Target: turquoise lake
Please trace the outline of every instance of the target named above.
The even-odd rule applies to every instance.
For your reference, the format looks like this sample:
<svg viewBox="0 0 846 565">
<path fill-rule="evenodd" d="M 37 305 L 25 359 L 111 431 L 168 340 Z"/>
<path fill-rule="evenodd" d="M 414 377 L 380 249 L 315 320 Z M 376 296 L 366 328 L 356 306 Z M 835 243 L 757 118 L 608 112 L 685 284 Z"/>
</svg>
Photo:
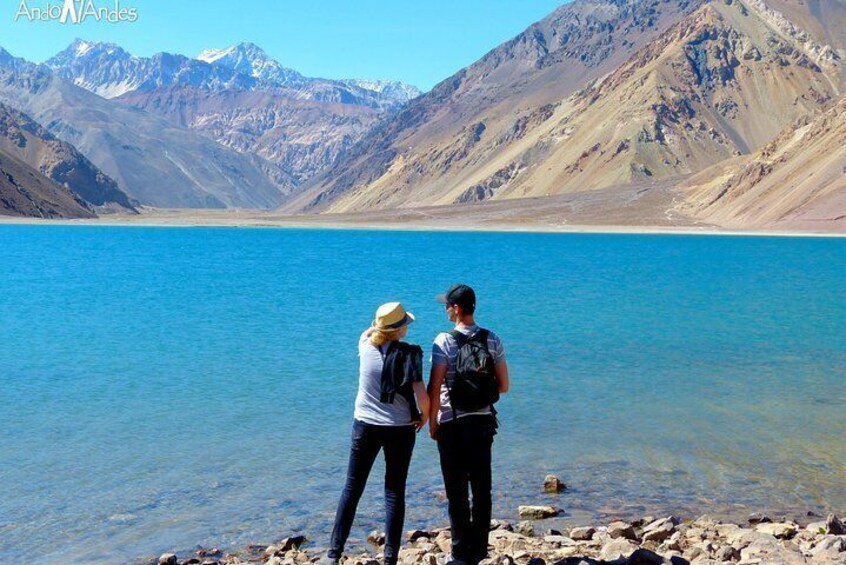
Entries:
<svg viewBox="0 0 846 565">
<path fill-rule="evenodd" d="M 457 281 L 473 285 L 479 297 L 478 322 L 497 331 L 505 343 L 513 387 L 500 404 L 501 429 L 494 446 L 495 516 L 513 520 L 518 504 L 546 502 L 563 507 L 567 524 L 668 512 L 690 517 L 703 513 L 744 517 L 754 510 L 795 515 L 846 508 L 846 239 L 707 236 L 393 232 L 325 230 L 6 225 L 0 233 L 0 563 L 132 563 L 168 550 L 189 551 L 198 544 L 230 550 L 303 532 L 315 547 L 324 547 L 345 472 L 357 378 L 357 339 L 380 303 L 400 299 L 418 317 L 407 339 L 425 345 L 450 326 L 433 296 Z M 447 523 L 435 443 L 421 433 L 410 472 L 406 529 Z M 382 463 L 374 469 L 352 535 L 359 540 L 382 524 Z M 539 492 L 547 472 L 556 473 L 570 488 L 555 498 Z"/>
</svg>

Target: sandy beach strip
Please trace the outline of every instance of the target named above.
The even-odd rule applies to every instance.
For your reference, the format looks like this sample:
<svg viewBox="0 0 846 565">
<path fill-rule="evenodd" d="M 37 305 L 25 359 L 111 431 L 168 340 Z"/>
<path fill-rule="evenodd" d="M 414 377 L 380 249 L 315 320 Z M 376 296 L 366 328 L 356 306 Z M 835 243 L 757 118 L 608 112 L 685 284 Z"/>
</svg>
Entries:
<svg viewBox="0 0 846 565">
<path fill-rule="evenodd" d="M 680 213 L 676 208 L 677 195 L 671 184 L 636 185 L 536 198 L 508 199 L 458 205 L 418 207 L 350 213 L 312 213 L 291 215 L 272 210 L 221 209 L 168 209 L 141 207 L 140 214 L 102 213 L 99 218 L 76 220 L 47 220 L 0 216 L 0 223 L 14 223 L 64 225 L 272 228 L 371 230 L 560 233 L 655 234 L 683 234 L 755 236 L 798 236 L 839 237 L 846 235 L 846 218 L 829 221 L 790 220 L 762 227 L 735 229 L 706 223 Z"/>
</svg>

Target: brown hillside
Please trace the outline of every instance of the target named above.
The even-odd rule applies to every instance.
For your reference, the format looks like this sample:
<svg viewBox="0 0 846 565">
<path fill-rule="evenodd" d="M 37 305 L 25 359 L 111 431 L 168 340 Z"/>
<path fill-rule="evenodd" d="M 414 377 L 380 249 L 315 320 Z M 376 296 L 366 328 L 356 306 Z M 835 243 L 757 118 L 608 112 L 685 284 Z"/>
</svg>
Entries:
<svg viewBox="0 0 846 565">
<path fill-rule="evenodd" d="M 836 104 L 818 115 L 801 119 L 753 156 L 742 158 L 705 170 L 682 185 L 685 201 L 677 208 L 681 212 L 720 225 L 737 228 L 760 227 L 789 229 L 820 229 L 829 230 L 846 228 L 846 98 L 841 98 Z"/>
<path fill-rule="evenodd" d="M 358 158 L 343 160 L 292 208 L 340 212 L 543 196 L 677 178 L 694 173 L 723 160 L 758 150 L 793 121 L 826 105 L 839 95 L 842 59 L 838 51 L 816 40 L 838 28 L 832 22 L 820 23 L 815 34 L 806 32 L 761 1 L 717 1 L 703 4 L 680 2 L 573 2 L 416 101 L 380 129 Z M 602 43 L 584 32 L 577 40 L 560 41 L 570 17 L 579 19 L 588 8 Z M 526 45 L 545 45 L 548 54 L 538 60 Z M 577 73 L 564 63 L 583 59 L 589 62 Z M 560 82 L 553 81 L 546 65 L 556 66 Z M 559 42 L 553 50 L 548 39 L 555 36 Z"/>
</svg>

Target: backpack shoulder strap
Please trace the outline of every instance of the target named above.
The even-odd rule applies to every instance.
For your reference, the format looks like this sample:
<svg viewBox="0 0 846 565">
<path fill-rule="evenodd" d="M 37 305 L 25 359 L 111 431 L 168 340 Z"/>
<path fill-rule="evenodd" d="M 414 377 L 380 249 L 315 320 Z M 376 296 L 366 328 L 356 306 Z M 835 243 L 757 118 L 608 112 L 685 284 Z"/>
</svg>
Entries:
<svg viewBox="0 0 846 565">
<path fill-rule="evenodd" d="M 490 333 L 489 329 L 480 328 L 472 337 L 473 341 L 480 341 L 486 352 L 490 353 L 489 348 L 488 340 Z"/>
<path fill-rule="evenodd" d="M 461 347 L 468 341 L 468 337 L 460 331 L 454 329 L 447 333 L 455 339 L 457 343 L 459 348 Z"/>
</svg>

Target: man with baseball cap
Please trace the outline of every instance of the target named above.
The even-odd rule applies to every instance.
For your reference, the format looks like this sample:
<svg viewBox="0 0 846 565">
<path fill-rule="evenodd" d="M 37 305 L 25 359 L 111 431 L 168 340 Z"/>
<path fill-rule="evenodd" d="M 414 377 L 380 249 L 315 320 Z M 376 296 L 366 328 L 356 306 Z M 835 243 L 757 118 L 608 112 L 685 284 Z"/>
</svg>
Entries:
<svg viewBox="0 0 846 565">
<path fill-rule="evenodd" d="M 452 557 L 454 562 L 475 565 L 487 556 L 491 511 L 491 450 L 497 424 L 493 402 L 509 390 L 509 376 L 502 342 L 494 332 L 479 327 L 475 322 L 476 296 L 473 288 L 459 283 L 435 299 L 444 304 L 448 319 L 455 324 L 454 331 L 439 334 L 434 341 L 431 360 L 432 365 L 428 389 L 430 402 L 430 436 L 437 441 L 447 498 L 452 537 Z M 490 379 L 491 393 L 473 404 L 461 390 L 461 380 L 471 371 L 476 379 Z M 468 370 L 468 360 L 477 360 L 478 370 Z M 468 485 L 474 496 L 471 510 Z"/>
</svg>

